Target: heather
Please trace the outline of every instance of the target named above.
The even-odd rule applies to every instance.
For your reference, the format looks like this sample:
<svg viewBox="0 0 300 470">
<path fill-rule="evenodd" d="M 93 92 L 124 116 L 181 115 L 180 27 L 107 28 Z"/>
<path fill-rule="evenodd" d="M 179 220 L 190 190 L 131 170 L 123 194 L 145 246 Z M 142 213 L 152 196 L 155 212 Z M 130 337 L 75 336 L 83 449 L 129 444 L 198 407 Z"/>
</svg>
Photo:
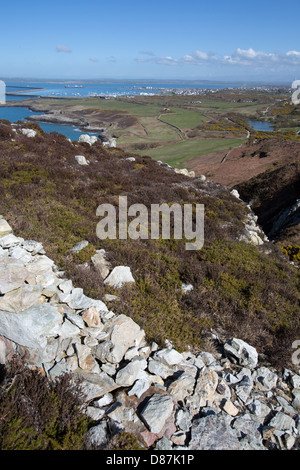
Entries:
<svg viewBox="0 0 300 470">
<path fill-rule="evenodd" d="M 276 363 L 288 363 L 291 353 L 291 343 L 300 335 L 299 273 L 284 254 L 270 243 L 257 247 L 239 240 L 245 231 L 245 222 L 249 209 L 222 186 L 212 182 L 193 179 L 177 174 L 166 166 L 161 166 L 149 157 L 128 154 L 119 149 L 106 149 L 99 142 L 90 147 L 87 143 L 70 142 L 63 136 L 55 133 L 45 134 L 37 124 L 21 124 L 37 130 L 37 137 L 30 138 L 15 132 L 7 121 L 0 121 L 0 211 L 10 223 L 18 236 L 43 242 L 46 252 L 76 285 L 83 288 L 86 295 L 100 299 L 107 293 L 117 295 L 120 300 L 109 305 L 114 312 L 130 316 L 144 329 L 148 338 L 162 345 L 167 338 L 181 351 L 189 347 L 197 351 L 208 345 L 206 332 L 211 329 L 226 337 L 235 336 L 249 342 Z M 155 203 L 200 203 L 205 205 L 205 244 L 201 251 L 185 251 L 185 240 L 99 240 L 96 235 L 96 208 L 103 203 L 118 205 L 118 198 L 123 195 L 128 196 L 128 204 L 141 203 L 148 207 Z M 104 248 L 112 266 L 121 265 L 130 266 L 136 282 L 117 290 L 106 286 L 91 262 L 91 257 L 99 248 Z M 87 240 L 90 244 L 78 254 L 68 251 L 80 240 Z M 75 155 L 84 155 L 91 164 L 81 167 L 75 161 Z M 182 291 L 182 283 L 193 284 L 193 290 L 188 293 Z M 127 160 L 130 156 L 135 158 L 134 162 Z"/>
<path fill-rule="evenodd" d="M 81 450 L 89 422 L 88 418 L 84 414 L 84 394 L 80 388 L 80 382 L 76 383 L 68 373 L 52 381 L 51 381 L 37 369 L 31 369 L 25 366 L 19 358 L 14 358 L 8 365 L 0 367 L 0 450 Z"/>
</svg>

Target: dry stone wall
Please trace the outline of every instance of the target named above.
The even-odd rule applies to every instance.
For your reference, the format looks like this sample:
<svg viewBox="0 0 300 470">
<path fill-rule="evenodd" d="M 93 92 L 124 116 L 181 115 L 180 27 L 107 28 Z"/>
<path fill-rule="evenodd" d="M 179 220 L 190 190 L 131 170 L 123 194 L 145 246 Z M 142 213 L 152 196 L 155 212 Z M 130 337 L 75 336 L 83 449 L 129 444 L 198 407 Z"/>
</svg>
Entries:
<svg viewBox="0 0 300 470">
<path fill-rule="evenodd" d="M 238 338 L 232 338 L 223 345 L 216 336 L 220 353 L 213 354 L 203 351 L 196 354 L 176 351 L 169 342 L 162 350 L 154 343 L 148 344 L 143 330 L 130 318 L 124 315 L 115 315 L 102 300 L 88 298 L 80 288 L 75 288 L 46 254 L 41 243 L 16 237 L 6 220 L 0 216 L 0 363 L 5 363 L 16 354 L 22 356 L 28 366 L 38 368 L 51 379 L 68 372 L 81 379 L 86 398 L 86 412 L 94 424 L 86 435 L 85 446 L 91 450 L 105 447 L 113 435 L 124 429 L 135 434 L 144 447 L 165 450 L 236 450 L 297 449 L 299 445 L 300 379 L 299 370 L 277 370 L 262 362 L 256 349 Z"/>
</svg>

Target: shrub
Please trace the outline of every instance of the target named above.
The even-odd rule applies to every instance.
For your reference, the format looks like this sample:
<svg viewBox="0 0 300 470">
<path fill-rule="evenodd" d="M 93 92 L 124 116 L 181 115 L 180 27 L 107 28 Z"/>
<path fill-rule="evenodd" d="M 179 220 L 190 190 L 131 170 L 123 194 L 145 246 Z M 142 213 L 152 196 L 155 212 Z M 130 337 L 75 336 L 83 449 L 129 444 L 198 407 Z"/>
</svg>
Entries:
<svg viewBox="0 0 300 470">
<path fill-rule="evenodd" d="M 114 436 L 109 442 L 105 449 L 105 450 L 124 451 L 138 451 L 145 450 L 145 449 L 134 434 L 127 432 L 123 429 L 122 431 Z"/>
<path fill-rule="evenodd" d="M 14 358 L 6 367 L 0 385 L 0 450 L 80 450 L 83 444 L 83 440 L 88 427 L 88 421 L 83 412 L 84 396 L 80 388 L 80 383 L 72 380 L 70 375 L 66 374 L 52 382 L 38 370 L 26 368 L 18 358 Z"/>
<path fill-rule="evenodd" d="M 13 132 L 10 125 L 10 122 L 6 120 L 0 120 L 0 139 L 2 140 L 10 138 L 13 136 Z"/>
<path fill-rule="evenodd" d="M 288 260 L 298 263 L 300 262 L 300 246 L 296 244 L 295 245 L 287 244 L 283 244 L 281 248 L 282 252 L 290 259 Z"/>
</svg>

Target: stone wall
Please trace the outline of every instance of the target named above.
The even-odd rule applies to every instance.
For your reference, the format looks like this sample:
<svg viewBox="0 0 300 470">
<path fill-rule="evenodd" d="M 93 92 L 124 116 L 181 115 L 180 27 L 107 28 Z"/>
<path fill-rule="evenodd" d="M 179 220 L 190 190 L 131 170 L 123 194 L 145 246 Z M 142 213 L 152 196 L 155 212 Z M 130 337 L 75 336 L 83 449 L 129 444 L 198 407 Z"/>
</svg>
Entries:
<svg viewBox="0 0 300 470">
<path fill-rule="evenodd" d="M 28 366 L 38 368 L 51 379 L 69 371 L 81 380 L 86 396 L 86 412 L 94 423 L 86 436 L 85 447 L 92 449 L 105 447 L 113 435 L 124 429 L 135 434 L 144 447 L 165 450 L 236 450 L 297 449 L 299 445 L 300 379 L 299 370 L 276 370 L 261 360 L 259 354 L 252 346 L 234 337 L 224 344 L 214 335 L 219 352 L 214 355 L 204 351 L 194 354 L 189 351 L 177 352 L 169 342 L 162 350 L 154 343 L 148 344 L 143 330 L 130 318 L 124 315 L 115 315 L 102 300 L 88 298 L 80 288 L 75 288 L 47 255 L 40 242 L 15 237 L 8 223 L 0 215 L 0 363 L 5 363 L 15 354 L 22 356 Z"/>
</svg>

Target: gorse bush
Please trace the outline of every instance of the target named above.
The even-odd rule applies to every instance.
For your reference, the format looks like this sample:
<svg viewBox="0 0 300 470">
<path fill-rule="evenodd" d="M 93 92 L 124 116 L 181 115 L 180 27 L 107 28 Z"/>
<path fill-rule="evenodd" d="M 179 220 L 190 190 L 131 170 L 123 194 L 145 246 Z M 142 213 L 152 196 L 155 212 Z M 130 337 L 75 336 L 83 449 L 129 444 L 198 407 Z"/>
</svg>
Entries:
<svg viewBox="0 0 300 470">
<path fill-rule="evenodd" d="M 296 244 L 295 245 L 289 244 L 283 244 L 281 248 L 282 252 L 292 261 L 298 263 L 300 263 L 300 246 Z"/>
<path fill-rule="evenodd" d="M 84 395 L 81 390 L 79 382 L 74 382 L 68 374 L 59 377 L 56 381 L 52 382 L 39 371 L 26 368 L 19 359 L 15 358 L 2 370 L 0 381 L 0 450 L 78 450 L 82 449 L 84 437 L 88 428 L 88 418 L 83 414 Z"/>
</svg>

